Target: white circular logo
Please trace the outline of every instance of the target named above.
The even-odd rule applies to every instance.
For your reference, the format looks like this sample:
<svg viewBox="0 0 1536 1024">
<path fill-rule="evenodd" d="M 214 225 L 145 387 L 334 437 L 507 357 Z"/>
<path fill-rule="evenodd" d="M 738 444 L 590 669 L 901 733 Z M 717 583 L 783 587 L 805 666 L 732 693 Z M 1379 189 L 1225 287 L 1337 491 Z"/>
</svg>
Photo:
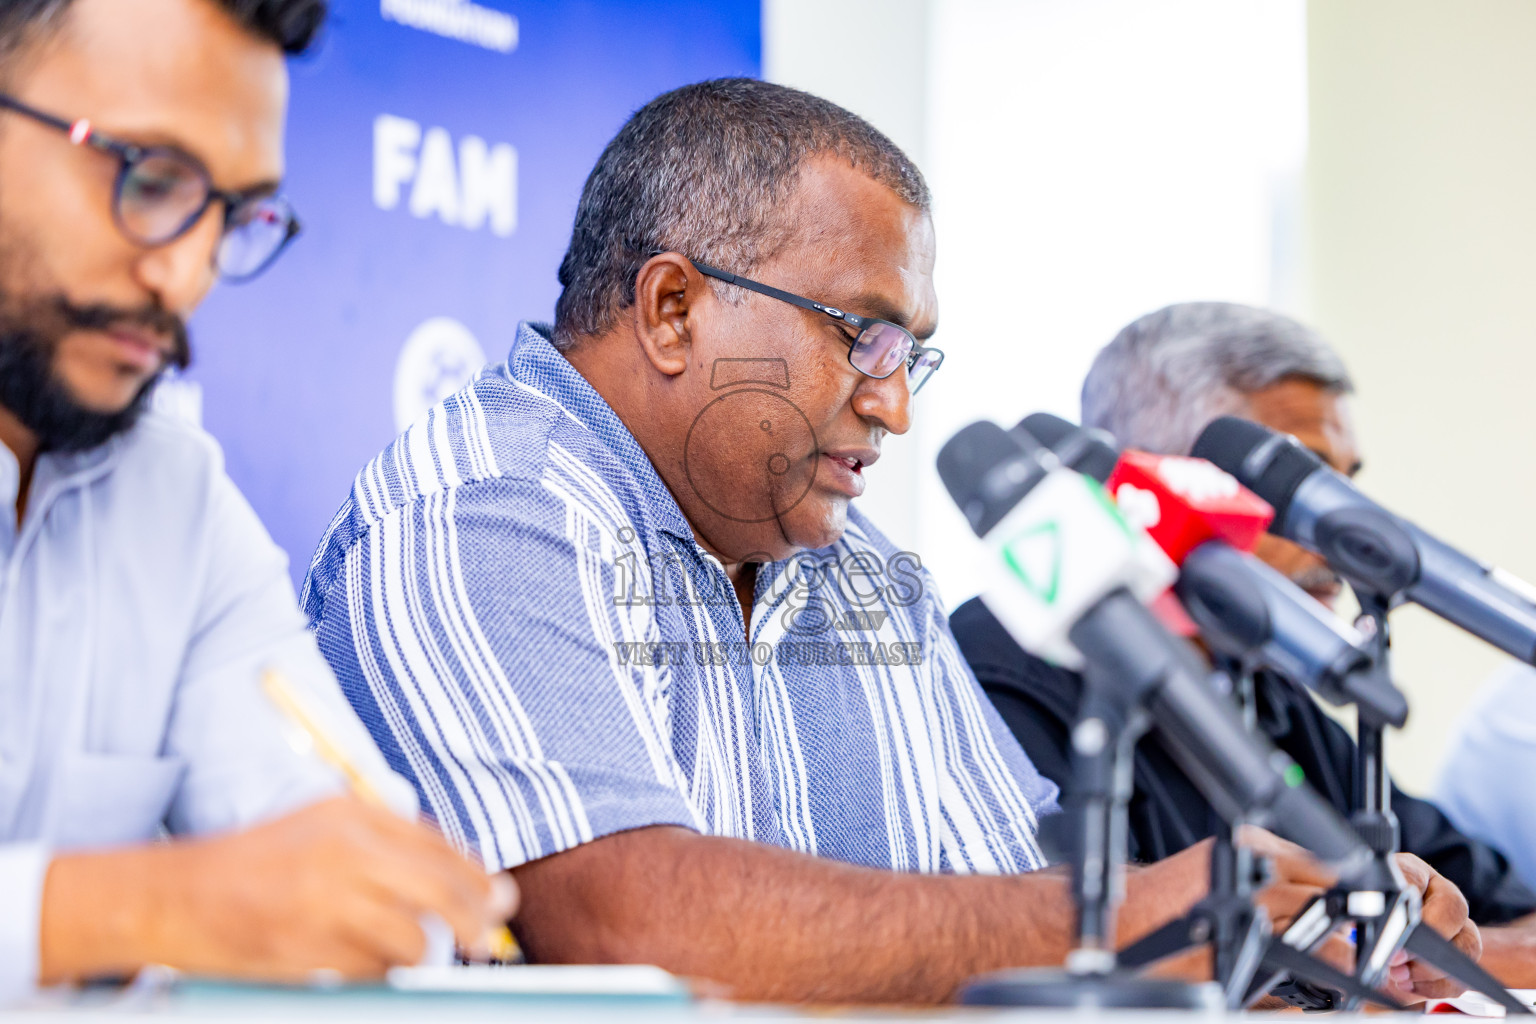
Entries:
<svg viewBox="0 0 1536 1024">
<path fill-rule="evenodd" d="M 1151 530 L 1161 522 L 1160 505 L 1157 497 L 1153 492 L 1139 488 L 1129 483 L 1121 483 L 1115 493 L 1116 503 L 1123 516 L 1133 527 L 1143 530 Z"/>
<path fill-rule="evenodd" d="M 404 431 L 434 406 L 464 386 L 487 362 L 480 344 L 464 324 L 450 317 L 441 316 L 426 320 L 413 330 L 402 347 L 395 370 L 393 407 L 397 430 Z"/>
<path fill-rule="evenodd" d="M 1236 479 L 1207 460 L 1169 456 L 1162 459 L 1158 465 L 1158 474 L 1166 485 L 1176 493 L 1190 501 L 1199 502 L 1235 498 L 1241 489 Z"/>
</svg>

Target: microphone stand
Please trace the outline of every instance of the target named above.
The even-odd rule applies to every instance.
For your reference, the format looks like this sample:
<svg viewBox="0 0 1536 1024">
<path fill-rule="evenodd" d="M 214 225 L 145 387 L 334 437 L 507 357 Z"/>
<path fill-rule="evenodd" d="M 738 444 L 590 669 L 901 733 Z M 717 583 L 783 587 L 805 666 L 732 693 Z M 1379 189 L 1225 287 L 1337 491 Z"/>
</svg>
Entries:
<svg viewBox="0 0 1536 1024">
<path fill-rule="evenodd" d="M 1309 985 L 1297 993 L 1309 1002 L 1308 1008 L 1321 1008 L 1308 988 L 1321 984 L 1392 1009 L 1405 1008 L 1311 955 L 1311 951 L 1292 948 L 1275 936 L 1266 910 L 1254 902 L 1254 891 L 1266 881 L 1262 864 L 1255 863 L 1250 852 L 1235 845 L 1235 830 L 1242 822 L 1218 820 L 1211 852 L 1209 893 L 1185 916 L 1145 936 L 1120 954 L 1119 961 L 1124 967 L 1139 968 L 1186 950 L 1209 945 L 1212 951 L 1214 979 L 1221 989 L 1224 1007 L 1234 1010 L 1253 1005 L 1287 976 Z M 1219 672 L 1233 682 L 1233 691 L 1249 731 L 1255 729 L 1252 670 L 1228 658 L 1218 658 Z"/>
<path fill-rule="evenodd" d="M 961 993 L 961 1002 L 970 1005 L 1005 1006 L 1219 1010 L 1227 1004 L 1221 991 L 1212 984 L 1137 977 L 1115 956 L 1116 910 L 1123 896 L 1123 876 L 1128 842 L 1127 805 L 1134 781 L 1134 747 L 1149 727 L 1149 718 L 1132 691 L 1090 664 L 1084 672 L 1084 688 L 1071 738 L 1074 787 L 1071 858 L 1077 932 L 1075 948 L 1068 955 L 1064 970 L 1031 969 L 997 972 L 972 981 Z"/>
<path fill-rule="evenodd" d="M 1400 845 L 1399 823 L 1390 806 L 1390 786 L 1385 757 L 1385 723 L 1369 713 L 1363 704 L 1357 704 L 1356 810 L 1350 820 L 1374 855 L 1368 868 L 1314 900 L 1281 937 L 1284 944 L 1298 951 L 1312 951 L 1341 924 L 1353 921 L 1356 937 L 1355 979 L 1373 989 L 1385 979 L 1395 953 L 1404 949 L 1433 965 L 1457 981 L 1501 1004 L 1508 1012 L 1528 1014 L 1533 1011 L 1507 991 L 1503 985 L 1448 940 L 1422 924 L 1422 896 L 1417 890 L 1406 886 L 1393 858 Z M 1357 589 L 1363 611 L 1361 625 L 1370 646 L 1371 670 L 1390 682 L 1388 616 L 1392 597 Z M 1345 990 L 1347 1009 L 1359 1006 L 1359 994 Z"/>
</svg>

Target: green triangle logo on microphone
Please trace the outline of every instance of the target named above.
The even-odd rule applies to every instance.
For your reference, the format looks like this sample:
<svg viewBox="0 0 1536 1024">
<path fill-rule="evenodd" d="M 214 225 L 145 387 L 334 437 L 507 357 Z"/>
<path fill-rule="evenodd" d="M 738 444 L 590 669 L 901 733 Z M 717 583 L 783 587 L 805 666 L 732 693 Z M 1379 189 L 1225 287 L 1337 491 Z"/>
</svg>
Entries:
<svg viewBox="0 0 1536 1024">
<path fill-rule="evenodd" d="M 1062 545 L 1059 524 L 1054 520 L 1029 528 L 1012 537 L 1003 545 L 1004 560 L 1024 587 L 1044 604 L 1054 604 L 1058 597 L 1062 558 Z"/>
</svg>

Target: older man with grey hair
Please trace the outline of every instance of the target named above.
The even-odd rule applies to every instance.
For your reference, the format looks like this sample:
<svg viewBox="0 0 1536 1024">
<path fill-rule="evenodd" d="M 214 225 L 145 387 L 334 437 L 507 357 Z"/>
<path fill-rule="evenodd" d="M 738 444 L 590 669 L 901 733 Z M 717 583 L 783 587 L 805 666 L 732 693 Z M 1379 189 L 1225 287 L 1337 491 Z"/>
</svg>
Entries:
<svg viewBox="0 0 1536 1024">
<path fill-rule="evenodd" d="M 1355 387 L 1341 360 L 1315 330 L 1277 313 L 1234 303 L 1202 302 L 1171 305 L 1128 324 L 1097 356 L 1082 389 L 1082 423 L 1106 430 L 1124 445 L 1161 454 L 1188 455 L 1203 428 L 1221 415 L 1239 415 L 1294 435 L 1339 471 L 1353 476 L 1361 468 L 1347 399 Z M 1339 594 L 1340 580 L 1320 557 L 1286 540 L 1266 535 L 1256 553 L 1327 605 Z"/>
<path fill-rule="evenodd" d="M 1141 317 L 1122 330 L 1096 357 L 1082 389 L 1083 423 L 1111 432 L 1123 446 L 1165 454 L 1188 455 L 1202 428 L 1221 415 L 1238 415 L 1294 435 L 1337 470 L 1353 475 L 1361 468 L 1348 404 L 1355 387 L 1341 360 L 1316 331 L 1278 313 L 1231 303 L 1203 302 L 1173 305 Z M 1512 987 L 1536 986 L 1536 896 L 1518 877 L 1504 854 L 1459 832 L 1436 806 L 1393 789 L 1392 805 L 1401 823 L 1402 845 L 1453 881 L 1467 897 L 1472 919 L 1484 927 L 1484 965 Z M 987 693 L 1036 766 L 1072 797 L 1068 733 L 1077 711 L 1082 680 L 1023 652 L 977 599 L 958 608 L 951 621 L 957 640 Z M 1354 790 L 1354 741 L 1302 688 L 1278 676 L 1260 674 L 1254 685 L 1259 725 L 1274 743 L 1302 766 L 1310 783 L 1343 813 L 1349 812 Z M 1214 811 L 1154 741 L 1146 741 L 1135 752 L 1135 792 L 1129 808 L 1132 856 L 1146 862 L 1168 857 L 1211 834 Z M 1287 541 L 1267 535 L 1256 553 L 1325 603 L 1337 596 L 1340 581 L 1319 558 Z"/>
</svg>

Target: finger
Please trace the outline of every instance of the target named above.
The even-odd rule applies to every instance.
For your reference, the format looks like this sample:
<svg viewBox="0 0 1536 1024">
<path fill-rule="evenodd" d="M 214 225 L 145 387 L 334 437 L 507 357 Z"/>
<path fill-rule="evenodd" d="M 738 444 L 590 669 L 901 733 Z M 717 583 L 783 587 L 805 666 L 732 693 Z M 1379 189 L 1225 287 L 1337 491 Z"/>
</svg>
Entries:
<svg viewBox="0 0 1536 1024">
<path fill-rule="evenodd" d="M 1318 890 L 1325 890 L 1333 885 L 1336 880 L 1335 874 L 1314 858 L 1308 856 L 1299 858 L 1288 857 L 1270 859 L 1271 875 L 1275 880 L 1312 888 Z"/>
<path fill-rule="evenodd" d="M 501 922 L 510 922 L 516 913 L 521 901 L 521 894 L 516 882 L 511 873 L 503 871 L 491 876 L 492 895 L 491 904 L 491 911 L 495 920 Z"/>
<path fill-rule="evenodd" d="M 1465 897 L 1457 887 L 1436 873 L 1429 878 L 1422 902 L 1422 921 L 1444 937 L 1454 939 L 1470 925 L 1468 904 Z M 1480 936 L 1475 936 L 1477 940 L 1478 955 L 1480 955 Z"/>
<path fill-rule="evenodd" d="M 339 925 L 340 933 L 366 955 L 388 966 L 412 966 L 421 962 L 427 950 L 427 940 L 416 913 L 392 899 L 384 901 L 368 896 L 359 896 L 348 901 Z"/>
<path fill-rule="evenodd" d="M 1257 855 L 1273 857 L 1304 858 L 1310 855 L 1303 847 L 1284 839 L 1265 829 L 1251 825 L 1242 825 L 1235 834 L 1234 841 L 1238 847 L 1250 850 Z"/>
<path fill-rule="evenodd" d="M 333 934 L 323 937 L 313 931 L 287 944 L 278 958 L 260 963 L 241 964 L 220 973 L 228 976 L 304 985 L 327 982 L 372 980 L 381 977 L 389 965 L 343 935 Z"/>
<path fill-rule="evenodd" d="M 1457 997 L 1465 993 L 1466 989 L 1464 985 L 1449 978 L 1444 978 L 1437 980 L 1413 983 L 1411 990 L 1417 998 L 1424 1000 L 1431 999 L 1444 999 Z"/>
<path fill-rule="evenodd" d="M 1382 992 L 1390 998 L 1406 1006 L 1413 1006 L 1421 1004 L 1429 997 L 1418 992 L 1409 984 L 1401 984 L 1389 978 L 1381 987 Z"/>
<path fill-rule="evenodd" d="M 1415 855 L 1408 853 L 1399 853 L 1393 856 L 1397 866 L 1407 883 L 1423 892 L 1431 878 L 1437 873 L 1425 862 Z"/>
<path fill-rule="evenodd" d="M 1480 927 L 1469 919 L 1463 927 L 1462 931 L 1453 937 L 1452 941 L 1462 952 L 1475 961 L 1480 961 L 1484 950 Z"/>
<path fill-rule="evenodd" d="M 414 912 L 413 917 L 431 911 L 446 921 L 462 944 L 479 946 L 487 927 L 503 923 L 505 919 L 497 920 L 495 902 L 506 902 L 505 883 L 493 884 L 480 868 L 444 845 L 415 855 L 405 851 L 391 851 L 370 859 L 364 873 L 367 881 L 379 895 L 388 897 Z"/>
<path fill-rule="evenodd" d="M 1335 874 L 1319 861 L 1308 850 L 1263 829 L 1252 826 L 1242 826 L 1235 837 L 1237 845 L 1250 851 L 1256 856 L 1268 858 L 1272 863 L 1277 879 L 1324 887 L 1331 886 L 1336 879 Z"/>
<path fill-rule="evenodd" d="M 1287 882 L 1272 882 L 1261 889 L 1257 895 L 1258 900 L 1265 908 L 1277 931 L 1283 931 L 1305 907 L 1324 891 L 1316 886 L 1291 884 Z"/>
<path fill-rule="evenodd" d="M 1444 978 L 1446 976 L 1444 971 L 1423 959 L 1412 959 L 1403 968 L 1409 982 L 1415 985 L 1419 985 Z M 1393 968 L 1394 973 L 1400 968 Z"/>
<path fill-rule="evenodd" d="M 446 841 L 438 831 L 421 822 L 407 821 L 381 808 L 367 807 L 364 824 L 374 840 L 404 858 L 418 860 L 424 868 L 434 871 L 442 882 L 458 890 L 460 899 L 478 899 L 489 903 L 493 889 L 485 871 L 479 863 L 463 855 Z"/>
<path fill-rule="evenodd" d="M 1415 957 L 1409 961 L 1408 966 L 1410 979 L 1416 990 L 1424 991 L 1425 987 L 1433 983 L 1448 979 L 1446 972 L 1423 958 Z M 1481 947 L 1480 934 L 1475 924 L 1468 922 L 1463 931 L 1451 939 L 1453 945 L 1475 962 L 1481 957 Z M 1458 985 L 1452 979 L 1449 984 Z"/>
<path fill-rule="evenodd" d="M 478 946 L 487 928 L 500 923 L 494 920 L 490 912 L 489 879 L 485 879 L 486 894 L 466 893 L 463 886 L 422 867 L 420 860 L 401 865 L 374 865 L 368 880 L 376 897 L 392 899 L 417 917 L 429 913 L 439 916 L 448 924 L 461 944 Z"/>
<path fill-rule="evenodd" d="M 313 985 L 317 980 L 330 978 L 351 982 L 381 979 L 390 965 L 377 957 L 354 945 L 337 948 L 321 959 L 317 967 L 307 972 L 305 982 Z"/>
</svg>

